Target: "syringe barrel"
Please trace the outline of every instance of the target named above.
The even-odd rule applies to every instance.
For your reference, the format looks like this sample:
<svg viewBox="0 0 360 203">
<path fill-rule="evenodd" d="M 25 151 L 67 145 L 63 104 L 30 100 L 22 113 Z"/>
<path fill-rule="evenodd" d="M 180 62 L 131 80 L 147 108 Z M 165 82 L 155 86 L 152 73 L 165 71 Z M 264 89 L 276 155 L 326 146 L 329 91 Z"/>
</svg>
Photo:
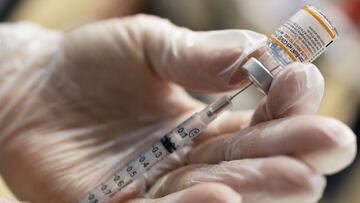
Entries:
<svg viewBox="0 0 360 203">
<path fill-rule="evenodd" d="M 82 197 L 78 203 L 107 203 L 111 202 L 111 199 L 115 197 L 122 189 L 133 182 L 137 178 L 142 175 L 153 166 L 155 165 L 169 154 L 161 142 L 159 142 L 154 144 L 149 148 L 133 159 L 124 166 L 119 169 L 111 176 L 106 180 L 99 185 L 88 193 Z"/>
<path fill-rule="evenodd" d="M 194 114 L 189 118 L 175 128 L 164 136 L 161 140 L 162 143 L 169 153 L 171 153 L 181 147 L 188 144 L 202 132 L 206 128 L 208 124 L 220 115 L 227 109 L 231 106 L 232 102 L 230 97 L 226 96 L 222 96 L 209 105 L 199 112 Z"/>
<path fill-rule="evenodd" d="M 109 178 L 85 195 L 83 197 L 78 203 L 108 203 L 121 190 L 137 178 L 142 175 L 153 166 L 170 154 L 183 146 L 188 144 L 205 129 L 210 121 L 208 119 L 215 119 L 220 113 L 224 111 L 225 106 L 228 106 L 226 98 L 218 100 L 204 109 L 201 113 L 196 113 L 163 136 L 160 141 L 156 143 L 136 157 L 130 161 L 124 166 L 118 170 Z M 205 116 L 205 112 L 214 112 L 211 116 Z"/>
<path fill-rule="evenodd" d="M 223 112 L 229 108 L 230 108 L 232 104 L 231 99 L 229 96 L 222 96 L 210 104 L 205 108 L 201 111 L 200 110 L 199 115 L 203 121 L 204 122 L 207 124 L 208 124 L 216 118 Z"/>
</svg>

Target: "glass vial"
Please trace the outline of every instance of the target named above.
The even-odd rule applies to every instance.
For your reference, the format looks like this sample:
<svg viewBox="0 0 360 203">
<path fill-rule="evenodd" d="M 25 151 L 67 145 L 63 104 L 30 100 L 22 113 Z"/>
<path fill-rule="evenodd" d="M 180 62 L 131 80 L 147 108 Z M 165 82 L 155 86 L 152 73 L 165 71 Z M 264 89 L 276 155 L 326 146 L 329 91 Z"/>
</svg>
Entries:
<svg viewBox="0 0 360 203">
<path fill-rule="evenodd" d="M 279 66 L 283 67 L 293 62 L 300 62 L 304 63 L 311 62 L 323 53 L 327 48 L 331 44 L 338 38 L 338 32 L 329 19 L 318 9 L 310 5 L 305 6 L 276 30 L 276 32 L 268 37 L 266 44 L 265 51 L 258 58 L 270 71 Z"/>
</svg>

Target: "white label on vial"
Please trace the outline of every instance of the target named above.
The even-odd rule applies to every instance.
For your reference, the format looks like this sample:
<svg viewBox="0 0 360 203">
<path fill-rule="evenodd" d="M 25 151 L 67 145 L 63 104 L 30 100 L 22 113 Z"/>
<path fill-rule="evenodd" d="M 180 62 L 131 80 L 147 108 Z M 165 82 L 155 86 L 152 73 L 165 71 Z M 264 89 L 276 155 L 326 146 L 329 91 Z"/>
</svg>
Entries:
<svg viewBox="0 0 360 203">
<path fill-rule="evenodd" d="M 287 21 L 271 36 L 269 38 L 274 42 L 284 49 L 289 56 L 293 61 L 306 62 L 311 62 L 323 52 L 327 47 L 334 39 L 335 35 L 330 29 L 328 24 L 324 18 L 318 13 L 314 10 L 308 7 L 305 7 L 297 13 L 291 18 Z"/>
</svg>

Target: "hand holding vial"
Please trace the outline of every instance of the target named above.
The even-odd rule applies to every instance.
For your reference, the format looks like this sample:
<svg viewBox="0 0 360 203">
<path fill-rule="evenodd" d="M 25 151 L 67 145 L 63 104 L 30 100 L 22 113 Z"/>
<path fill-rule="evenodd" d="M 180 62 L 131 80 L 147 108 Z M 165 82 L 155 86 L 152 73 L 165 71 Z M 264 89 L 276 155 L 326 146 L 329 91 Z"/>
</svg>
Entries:
<svg viewBox="0 0 360 203">
<path fill-rule="evenodd" d="M 134 168 L 150 166 L 146 158 L 138 155 L 148 148 L 151 156 L 160 158 L 166 153 L 170 154 L 145 174 L 130 182 L 117 193 L 106 184 L 99 185 L 102 195 L 112 197 L 98 202 L 168 202 L 172 203 L 216 201 L 221 202 L 269 203 L 274 202 L 315 202 L 320 198 L 325 185 L 324 175 L 336 173 L 351 164 L 356 152 L 356 143 L 354 134 L 347 126 L 335 119 L 315 115 L 322 97 L 324 85 L 323 77 L 314 65 L 297 63 L 286 64 L 275 74 L 265 96 L 254 112 L 226 112 L 215 120 L 194 139 L 192 144 L 169 152 L 174 147 L 165 140 L 158 146 L 153 145 L 176 126 L 196 112 L 200 112 L 206 105 L 190 97 L 183 89 L 201 92 L 216 92 L 239 89 L 246 86 L 249 82 L 247 73 L 239 70 L 252 52 L 265 44 L 268 37 L 251 31 L 239 30 L 196 32 L 177 27 L 167 21 L 154 17 L 141 15 L 117 20 L 112 20 L 89 25 L 64 35 L 44 30 L 33 25 L 1 25 L 0 34 L 12 30 L 31 29 L 33 34 L 24 39 L 32 48 L 8 45 L 8 64 L 0 63 L 1 68 L 8 70 L 1 80 L 4 86 L 1 104 L 0 169 L 7 182 L 20 199 L 33 202 L 76 202 L 85 196 L 89 202 L 96 202 L 96 197 L 89 199 L 88 192 L 111 177 L 112 184 L 122 185 L 127 183 L 115 174 L 118 169 L 124 167 L 127 177 L 135 176 L 138 172 Z M 199 133 L 177 129 L 179 137 L 189 137 Z M 15 68 L 16 61 L 31 61 L 19 69 Z M 135 159 L 140 163 L 137 167 L 125 165 Z M 35 57 L 34 49 L 42 50 Z M 5 61 L 5 57 L 0 56 L 0 61 Z"/>
</svg>

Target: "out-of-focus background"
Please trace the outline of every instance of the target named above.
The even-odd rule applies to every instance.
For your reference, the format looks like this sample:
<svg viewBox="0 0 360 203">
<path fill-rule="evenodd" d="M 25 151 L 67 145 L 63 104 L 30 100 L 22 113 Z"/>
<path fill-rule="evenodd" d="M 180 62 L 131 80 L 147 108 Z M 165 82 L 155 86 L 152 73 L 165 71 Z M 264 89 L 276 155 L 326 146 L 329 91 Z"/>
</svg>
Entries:
<svg viewBox="0 0 360 203">
<path fill-rule="evenodd" d="M 320 8 L 333 20 L 340 33 L 340 39 L 320 58 L 315 62 L 325 77 L 326 83 L 326 90 L 319 114 L 336 117 L 351 126 L 356 133 L 360 133 L 360 85 L 358 81 L 360 73 L 360 0 L 319 0 L 315 1 L 295 0 L 229 0 L 225 1 L 219 0 L 130 0 L 109 0 L 103 1 L 75 0 L 0 0 L 0 21 L 4 22 L 25 21 L 33 21 L 49 28 L 67 31 L 87 23 L 103 19 L 118 17 L 140 13 L 149 13 L 167 18 L 179 25 L 188 27 L 195 30 L 228 29 L 249 29 L 266 34 L 270 34 L 289 17 L 306 4 L 310 3 Z M 326 191 L 321 203 L 360 203 L 360 197 L 360 159 L 359 156 L 352 166 L 339 174 L 329 177 Z M 242 97 L 241 102 L 235 106 L 240 109 L 247 109 L 255 107 L 260 95 L 254 91 L 248 91 Z M 15 198 L 3 182 L 0 177 L 0 196 Z M 195 95 L 204 100 L 212 99 L 207 96 L 201 95 Z"/>
</svg>

